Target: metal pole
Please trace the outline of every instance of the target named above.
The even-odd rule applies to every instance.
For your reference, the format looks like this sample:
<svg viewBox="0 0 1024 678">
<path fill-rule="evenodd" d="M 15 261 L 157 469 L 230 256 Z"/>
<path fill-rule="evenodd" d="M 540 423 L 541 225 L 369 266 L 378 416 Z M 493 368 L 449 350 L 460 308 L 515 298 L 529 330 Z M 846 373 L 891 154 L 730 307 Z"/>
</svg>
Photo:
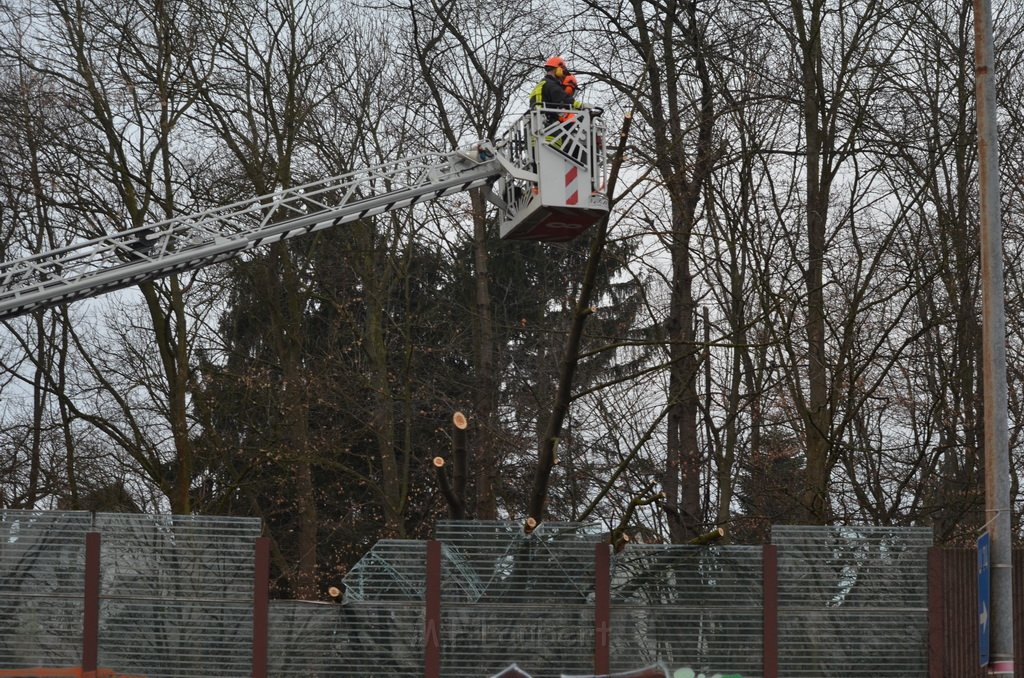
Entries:
<svg viewBox="0 0 1024 678">
<path fill-rule="evenodd" d="M 771 544 L 764 544 L 762 548 L 762 572 L 763 618 L 762 672 L 764 678 L 778 678 L 778 642 L 779 638 L 778 621 L 778 546 Z"/>
<path fill-rule="evenodd" d="M 82 668 L 83 672 L 90 672 L 94 675 L 98 667 L 99 623 L 99 615 L 101 579 L 101 536 L 99 532 L 89 531 L 85 536 L 85 570 L 83 612 L 83 635 Z"/>
<path fill-rule="evenodd" d="M 991 556 L 990 659 L 988 669 L 989 675 L 1014 675 L 1012 607 L 1012 585 L 1010 489 L 1009 466 L 1004 302 L 998 145 L 996 114 L 992 21 L 990 0 L 974 0 L 975 68 L 979 163 L 983 357 L 985 433 L 986 526 L 990 534 Z"/>
<path fill-rule="evenodd" d="M 252 616 L 252 678 L 268 678 L 269 611 L 270 553 L 270 539 L 266 537 L 258 537 L 255 542 L 254 555 L 253 605 Z"/>
<path fill-rule="evenodd" d="M 611 597 L 611 565 L 610 544 L 598 542 L 595 546 L 595 604 L 594 608 L 595 636 L 594 669 L 595 675 L 607 675 L 610 671 Z"/>
</svg>

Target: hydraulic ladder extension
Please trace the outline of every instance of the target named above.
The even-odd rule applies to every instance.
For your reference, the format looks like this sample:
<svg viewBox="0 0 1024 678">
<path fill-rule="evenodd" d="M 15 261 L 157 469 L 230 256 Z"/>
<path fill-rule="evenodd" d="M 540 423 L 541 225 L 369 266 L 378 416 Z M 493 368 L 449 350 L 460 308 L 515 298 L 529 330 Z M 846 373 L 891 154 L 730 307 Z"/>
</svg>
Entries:
<svg viewBox="0 0 1024 678">
<path fill-rule="evenodd" d="M 418 156 L 360 170 L 202 212 L 114 233 L 9 262 L 0 263 L 0 318 L 7 318 L 153 280 L 172 273 L 196 269 L 232 258 L 263 244 L 291 238 L 457 192 L 489 185 L 503 172 L 491 145 L 483 142 L 466 151 Z"/>
<path fill-rule="evenodd" d="M 609 212 L 604 192 L 605 155 L 598 118 L 586 112 L 576 112 L 570 120 L 549 122 L 563 111 L 535 109 L 523 116 L 497 143 L 483 141 L 461 150 L 415 156 L 317 181 L 198 213 L 113 233 L 0 264 L 0 320 L 139 284 L 177 272 L 193 270 L 235 257 L 263 244 L 284 240 L 474 188 L 487 187 L 487 198 L 499 208 L 502 238 L 556 241 L 571 240 Z M 489 189 L 500 179 L 497 192 Z"/>
</svg>

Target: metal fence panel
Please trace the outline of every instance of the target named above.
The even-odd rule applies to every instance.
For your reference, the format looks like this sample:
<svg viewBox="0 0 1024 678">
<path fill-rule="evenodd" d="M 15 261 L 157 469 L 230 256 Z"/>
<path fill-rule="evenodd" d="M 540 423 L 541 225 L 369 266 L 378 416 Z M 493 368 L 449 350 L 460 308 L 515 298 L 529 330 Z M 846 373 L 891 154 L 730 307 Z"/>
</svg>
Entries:
<svg viewBox="0 0 1024 678">
<path fill-rule="evenodd" d="M 938 609 L 933 610 L 936 636 L 932 659 L 937 664 L 931 675 L 953 678 L 982 678 L 988 674 L 986 668 L 980 666 L 977 555 L 977 548 L 937 548 L 933 550 L 939 566 L 934 573 L 939 579 L 933 584 L 939 591 Z M 1024 550 L 1014 549 L 1012 554 L 1013 568 L 1012 580 L 1014 652 L 1018 666 L 1024 659 L 1024 568 Z"/>
<path fill-rule="evenodd" d="M 353 676 L 422 676 L 426 547 L 424 541 L 402 540 L 381 540 L 352 568 L 343 580 L 344 592 L 342 605 L 293 601 L 271 601 L 269 623 L 269 672 L 273 677 L 320 678 Z"/>
<path fill-rule="evenodd" d="M 976 549 L 943 549 L 939 551 L 942 561 L 941 574 L 942 580 L 939 584 L 943 592 L 942 627 L 943 633 L 938 645 L 942 654 L 934 658 L 941 663 L 944 670 L 939 675 L 960 678 L 983 678 L 988 671 L 980 665 L 978 622 L 978 561 Z M 1015 566 L 1015 575 L 1020 569 Z M 1018 631 L 1016 622 L 1013 630 Z"/>
<path fill-rule="evenodd" d="M 592 673 L 594 652 L 594 552 L 600 536 L 591 526 L 572 523 L 543 523 L 528 536 L 516 523 L 446 521 L 437 526 L 437 539 L 442 542 L 442 674 L 446 676 L 487 676 L 515 663 L 535 678 Z"/>
<path fill-rule="evenodd" d="M 779 653 L 779 675 L 795 678 L 806 676 L 815 678 L 869 676 L 873 678 L 927 676 L 927 646 L 928 616 L 927 552 L 932 543 L 932 531 L 927 528 L 895 528 L 855 526 L 831 527 L 775 526 L 771 538 L 778 547 Z"/>
<path fill-rule="evenodd" d="M 333 604 L 312 603 L 300 601 L 270 600 L 269 615 L 268 674 L 276 678 L 322 678 L 338 676 L 344 664 L 342 655 L 335 641 L 342 635 L 340 606 Z"/>
<path fill-rule="evenodd" d="M 85 534 L 90 530 L 91 516 L 88 512 L 58 512 L 3 510 L 0 514 L 0 641 L 0 668 L 17 668 L 79 665 L 82 648 L 82 618 L 84 587 L 82 575 L 85 558 Z"/>
<path fill-rule="evenodd" d="M 672 669 L 687 667 L 704 672 L 734 672 L 747 677 L 761 675 L 763 624 L 762 548 L 741 546 L 705 547 L 677 545 L 631 545 L 612 559 L 611 646 L 612 670 L 623 671 L 659 662 Z"/>
<path fill-rule="evenodd" d="M 341 606 L 341 627 L 343 631 L 338 643 L 339 651 L 343 658 L 342 671 L 337 675 L 341 678 L 348 676 L 365 676 L 369 678 L 401 677 L 418 678 L 423 675 L 423 642 L 424 612 L 421 604 L 403 604 L 392 601 L 370 603 L 357 603 Z"/>
<path fill-rule="evenodd" d="M 362 601 L 423 601 L 425 593 L 426 547 L 424 541 L 384 539 L 377 542 L 349 571 L 343 579 L 345 602 Z"/>
<path fill-rule="evenodd" d="M 192 516 L 163 516 L 128 514 L 95 514 L 95 526 L 102 536 L 99 664 L 104 667 L 153 677 L 251 676 L 252 638 L 252 602 L 254 567 L 254 544 L 261 531 L 260 519 Z"/>
<path fill-rule="evenodd" d="M 424 623 L 422 606 L 418 604 L 405 604 L 394 601 L 372 602 L 357 601 L 341 605 L 290 601 L 272 601 L 270 611 L 269 675 L 275 678 L 347 678 L 353 676 L 364 678 L 419 677 L 423 675 L 422 634 Z"/>
</svg>

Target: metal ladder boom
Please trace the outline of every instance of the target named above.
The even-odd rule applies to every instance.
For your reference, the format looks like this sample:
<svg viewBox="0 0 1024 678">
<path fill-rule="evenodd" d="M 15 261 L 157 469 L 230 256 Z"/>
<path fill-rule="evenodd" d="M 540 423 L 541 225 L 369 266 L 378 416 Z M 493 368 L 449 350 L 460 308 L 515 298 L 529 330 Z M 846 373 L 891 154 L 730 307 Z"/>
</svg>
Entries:
<svg viewBox="0 0 1024 678">
<path fill-rule="evenodd" d="M 202 212 L 114 233 L 0 264 L 0 319 L 8 319 L 33 311 L 96 295 L 230 259 L 260 245 L 291 238 L 412 205 L 417 202 L 492 184 L 505 170 L 491 142 L 481 142 L 463 150 L 415 156 L 302 185 Z"/>
</svg>

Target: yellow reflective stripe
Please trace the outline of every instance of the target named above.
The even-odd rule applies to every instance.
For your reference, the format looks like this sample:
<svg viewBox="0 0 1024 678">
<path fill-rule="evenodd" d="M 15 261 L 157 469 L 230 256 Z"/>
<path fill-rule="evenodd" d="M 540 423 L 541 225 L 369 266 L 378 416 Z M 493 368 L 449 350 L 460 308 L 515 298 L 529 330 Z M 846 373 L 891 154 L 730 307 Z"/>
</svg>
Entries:
<svg viewBox="0 0 1024 678">
<path fill-rule="evenodd" d="M 543 107 L 543 94 L 544 80 L 541 80 L 533 89 L 530 96 L 531 106 L 538 107 Z"/>
</svg>

